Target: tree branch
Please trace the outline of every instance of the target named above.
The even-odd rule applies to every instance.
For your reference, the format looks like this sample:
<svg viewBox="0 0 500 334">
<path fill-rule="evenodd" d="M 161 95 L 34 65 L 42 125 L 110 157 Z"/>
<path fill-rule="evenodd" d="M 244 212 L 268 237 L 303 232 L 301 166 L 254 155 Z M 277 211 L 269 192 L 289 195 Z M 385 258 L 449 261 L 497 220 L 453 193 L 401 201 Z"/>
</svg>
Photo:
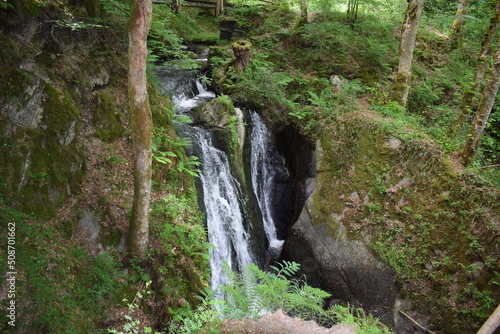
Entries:
<svg viewBox="0 0 500 334">
<path fill-rule="evenodd" d="M 437 334 L 436 333 L 421 325 L 415 320 L 410 316 L 401 310 L 399 310 L 400 313 L 406 317 L 413 323 L 418 327 L 426 332 L 433 334 Z"/>
</svg>

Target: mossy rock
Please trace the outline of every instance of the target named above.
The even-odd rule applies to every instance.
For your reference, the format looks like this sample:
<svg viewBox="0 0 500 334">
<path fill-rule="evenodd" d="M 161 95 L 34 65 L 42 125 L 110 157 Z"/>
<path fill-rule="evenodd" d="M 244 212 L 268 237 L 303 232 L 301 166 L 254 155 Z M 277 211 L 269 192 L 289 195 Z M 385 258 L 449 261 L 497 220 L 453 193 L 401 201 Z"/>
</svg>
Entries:
<svg viewBox="0 0 500 334">
<path fill-rule="evenodd" d="M 431 321 L 436 328 L 444 327 L 455 332 L 471 332 L 495 306 L 500 296 L 493 282 L 498 261 L 498 229 L 494 229 L 498 218 L 500 193 L 483 181 L 461 175 L 434 143 L 409 129 L 404 133 L 382 119 L 353 116 L 339 118 L 321 140 L 322 149 L 318 154 L 319 165 L 316 191 L 312 198 L 311 210 L 315 229 L 324 223 L 326 236 L 334 237 L 343 229 L 351 239 L 367 242 L 378 257 L 396 271 L 396 280 L 401 287 L 401 295 L 418 304 L 423 314 L 432 314 Z M 457 308 L 471 310 L 466 313 L 456 314 L 436 312 L 452 302 L 457 302 Z M 450 282 L 456 282 L 454 289 L 450 289 Z M 471 297 L 469 290 L 477 295 Z"/>
<path fill-rule="evenodd" d="M 234 114 L 234 107 L 231 101 L 227 98 L 218 97 L 204 104 L 193 109 L 193 115 L 195 119 L 195 123 L 202 125 L 206 127 L 214 127 L 227 128 L 231 122 L 230 115 Z"/>
<path fill-rule="evenodd" d="M 19 209 L 26 212 L 33 212 L 43 216 L 52 215 L 68 195 L 77 193 L 84 173 L 84 153 L 83 148 L 75 139 L 79 129 L 78 122 L 79 111 L 74 102 L 67 94 L 58 90 L 46 82 L 43 87 L 42 100 L 43 115 L 38 128 L 23 130 L 11 137 L 2 139 L 3 149 L 1 161 L 3 166 L 1 176 L 5 185 L 5 193 L 10 195 Z"/>
<path fill-rule="evenodd" d="M 94 120 L 96 127 L 96 134 L 103 142 L 108 143 L 114 142 L 122 135 L 124 130 L 121 121 L 121 111 L 119 107 L 111 94 L 104 92 L 99 92 L 97 95 L 97 107 L 93 110 L 94 116 Z"/>
</svg>

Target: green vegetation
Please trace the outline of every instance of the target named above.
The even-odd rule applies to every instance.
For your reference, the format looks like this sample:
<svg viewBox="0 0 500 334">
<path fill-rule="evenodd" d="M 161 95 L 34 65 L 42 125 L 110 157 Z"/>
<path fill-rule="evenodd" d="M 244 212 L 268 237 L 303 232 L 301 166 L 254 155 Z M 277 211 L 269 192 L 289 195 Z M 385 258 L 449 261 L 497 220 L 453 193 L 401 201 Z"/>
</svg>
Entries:
<svg viewBox="0 0 500 334">
<path fill-rule="evenodd" d="M 462 94 L 472 80 L 480 39 L 480 32 L 488 21 L 481 6 L 474 4 L 476 19 L 468 25 L 467 36 L 472 42 L 450 53 L 446 35 L 454 13 L 452 8 L 443 9 L 438 6 L 425 18 L 415 53 L 414 80 L 407 109 L 388 101 L 391 73 L 396 68 L 397 26 L 393 18 L 376 19 L 368 14 L 360 15 L 354 25 L 349 24 L 341 12 L 318 14 L 312 23 L 297 29 L 292 25 L 282 25 L 276 36 L 263 28 L 276 26 L 283 8 L 245 9 L 234 17 L 257 30 L 250 30 L 254 47 L 249 70 L 241 74 L 232 72 L 229 52 L 218 52 L 218 56 L 226 55 L 225 60 L 217 58 L 214 78 L 221 90 L 239 102 L 258 107 L 277 123 L 290 122 L 308 137 L 320 140 L 325 164 L 319 167 L 322 172 L 319 177 L 316 202 L 315 222 L 326 222 L 333 230 L 336 223 L 331 217 L 332 212 L 344 215 L 343 223 L 352 238 L 364 240 L 373 239 L 372 248 L 378 256 L 396 270 L 402 293 L 411 297 L 424 309 L 449 309 L 435 317 L 458 331 L 478 327 L 499 298 L 496 272 L 493 267 L 498 264 L 494 238 L 498 229 L 493 221 L 497 211 L 499 168 L 473 168 L 498 164 L 498 112 L 490 118 L 481 149 L 472 168 L 466 171 L 456 170 L 451 161 L 465 140 L 465 130 L 454 136 L 449 135 L 450 126 L 456 118 Z M 347 208 L 345 202 L 354 191 L 369 201 L 365 203 L 352 202 Z M 341 83 L 330 81 L 332 74 L 342 75 Z M 392 139 L 397 143 L 394 149 L 389 149 Z"/>
<path fill-rule="evenodd" d="M 391 72 L 397 65 L 398 35 L 393 31 L 398 24 L 394 16 L 388 16 L 384 19 L 374 18 L 367 13 L 360 15 L 354 26 L 346 22 L 345 13 L 333 11 L 316 14 L 314 21 L 297 29 L 293 24 L 280 22 L 289 13 L 285 7 L 251 7 L 235 8 L 227 12 L 243 27 L 250 27 L 249 34 L 252 38 L 253 56 L 248 70 L 242 74 L 235 74 L 230 66 L 231 53 L 219 52 L 214 64 L 220 71 L 214 71 L 214 77 L 223 91 L 237 101 L 257 106 L 272 114 L 271 118 L 283 120 L 284 114 L 295 116 L 298 128 L 314 135 L 318 130 L 331 123 L 336 113 L 354 111 L 361 98 L 371 102 L 372 108 L 388 118 L 395 135 L 405 134 L 404 126 L 409 125 L 415 128 L 414 135 L 426 133 L 448 154 L 460 150 L 465 138 L 464 130 L 457 136 L 450 137 L 448 133 L 460 103 L 461 93 L 469 86 L 475 67 L 475 58 L 480 46 L 477 34 L 485 28 L 489 18 L 484 15 L 484 8 L 476 4 L 474 15 L 481 17 L 471 21 L 466 38 L 471 41 L 462 49 L 453 50 L 450 54 L 446 40 L 446 34 L 454 14 L 452 8 L 437 9 L 430 5 L 430 14 L 425 17 L 415 53 L 414 71 L 415 75 L 406 112 L 388 102 Z M 472 168 L 498 164 L 498 118 L 493 112 L 482 141 L 482 147 Z M 357 89 L 348 91 L 341 90 L 345 97 L 339 96 L 337 87 L 327 80 L 333 73 L 350 79 L 344 84 Z M 498 168 L 475 169 L 490 181 L 498 183 L 499 176 Z M 366 6 L 378 9 L 377 13 L 384 16 L 391 10 L 385 11 L 383 1 L 375 1 Z M 354 102 L 351 106 L 345 103 L 346 97 Z"/>
<path fill-rule="evenodd" d="M 197 43 L 204 44 L 210 44 L 217 43 L 219 39 L 218 23 L 216 19 L 201 10 L 195 9 L 186 9 L 176 14 L 166 5 L 161 5 L 154 8 L 152 25 L 148 40 L 148 47 L 152 53 L 152 60 L 157 63 L 166 62 L 170 64 L 181 64 L 186 67 L 197 67 L 196 63 L 185 62 L 195 55 L 185 51 L 185 44 Z"/>
<path fill-rule="evenodd" d="M 294 278 L 300 267 L 298 263 L 285 261 L 271 266 L 272 272 L 264 272 L 255 265 L 251 264 L 242 269 L 241 273 L 234 272 L 226 265 L 225 270 L 229 283 L 221 287 L 221 292 L 224 296 L 224 300 L 217 299 L 216 292 L 205 293 L 206 298 L 201 306 L 194 312 L 190 309 L 179 310 L 175 320 L 169 328 L 172 333 L 216 333 L 222 319 L 240 319 L 245 318 L 258 319 L 263 313 L 268 314 L 275 312 L 280 309 L 289 314 L 304 320 L 315 320 L 320 324 L 330 326 L 338 323 L 349 324 L 354 324 L 358 326 L 357 333 L 370 334 L 377 334 L 390 333 L 389 329 L 372 316 L 364 314 L 362 310 L 338 305 L 326 310 L 323 307 L 324 299 L 331 295 L 319 289 L 309 286 L 304 280 Z"/>
<path fill-rule="evenodd" d="M 498 229 L 500 173 L 500 103 L 496 103 L 474 163 L 466 170 L 453 166 L 453 159 L 465 140 L 466 127 L 451 137 L 448 130 L 455 120 L 463 93 L 470 88 L 481 38 L 488 23 L 493 1 L 473 1 L 461 48 L 450 49 L 448 36 L 456 7 L 449 0 L 427 2 L 415 53 L 413 84 L 406 109 L 388 100 L 392 80 L 397 67 L 398 29 L 406 1 L 362 0 L 356 19 L 345 14 L 346 1 L 311 1 L 312 23 L 298 25 L 297 3 L 258 5 L 256 1 L 243 1 L 224 12 L 223 20 L 235 20 L 239 28 L 246 29 L 252 57 L 246 71 L 235 71 L 230 44 L 219 40 L 218 21 L 209 10 L 183 8 L 178 14 L 165 5 L 155 5 L 149 43 L 151 62 L 196 67 L 185 45 L 211 43 L 210 73 L 204 74 L 229 108 L 230 149 L 236 150 L 236 119 L 233 102 L 258 110 L 279 127 L 293 126 L 310 140 L 319 142 L 324 153 L 314 215 L 333 227 L 332 212 L 341 213 L 349 202 L 343 223 L 352 239 L 369 240 L 375 254 L 394 269 L 401 293 L 451 331 L 466 332 L 478 327 L 500 300 Z M 124 333 L 168 328 L 178 333 L 216 332 L 220 325 L 220 317 L 255 316 L 264 305 L 322 323 L 356 323 L 368 333 L 386 332 L 373 317 L 351 307 L 336 306 L 325 311 L 322 303 L 327 294 L 293 278 L 297 264 L 283 263 L 271 274 L 251 265 L 240 274 L 228 272 L 232 283 L 222 289 L 230 297 L 224 305 L 210 294 L 200 301 L 196 294 L 208 285 L 208 248 L 203 214 L 199 211 L 195 183 L 199 162 L 183 150 L 190 143 L 174 134 L 172 104 L 150 87 L 151 104 L 155 127 L 151 250 L 144 262 L 127 258 L 119 244 L 127 229 L 132 183 L 129 171 L 132 162 L 125 99 L 126 27 L 131 4 L 125 0 L 101 0 L 100 12 L 91 12 L 84 1 L 24 1 L 0 2 L 0 19 L 8 28 L 0 31 L 1 102 L 13 110 L 25 109 L 32 96 L 40 96 L 29 110 L 44 110 L 43 119 L 31 114 L 35 125 L 24 128 L 10 126 L 30 119 L 0 120 L 0 146 L 7 148 L 0 156 L 0 231 L 7 232 L 9 223 L 15 223 L 19 301 L 23 300 L 18 326 L 32 332 L 95 333 L 109 327 Z M 99 226 L 103 252 L 98 252 L 91 243 L 73 239 L 86 209 L 100 216 Z M 36 33 L 23 29 L 23 38 L 9 38 L 9 30 L 20 29 L 23 22 L 31 22 L 25 27 L 39 27 Z M 354 191 L 367 201 L 348 200 Z M 0 249 L 1 260 L 6 262 L 7 251 Z"/>
<path fill-rule="evenodd" d="M 7 235 L 8 226 L 15 226 L 16 282 L 16 298 L 18 309 L 16 327 L 30 332 L 59 332 L 70 333 L 95 332 L 102 313 L 109 311 L 109 300 L 114 300 L 118 295 L 118 290 L 126 287 L 119 281 L 122 276 L 115 254 L 110 253 L 95 257 L 89 256 L 84 249 L 71 243 L 57 230 L 56 226 L 50 226 L 33 215 L 27 215 L 0 205 L 1 230 L 3 235 Z M 3 321 L 0 325 L 3 333 L 16 332 Z M 7 263 L 7 252 L 5 247 L 0 251 L 2 263 Z"/>
</svg>

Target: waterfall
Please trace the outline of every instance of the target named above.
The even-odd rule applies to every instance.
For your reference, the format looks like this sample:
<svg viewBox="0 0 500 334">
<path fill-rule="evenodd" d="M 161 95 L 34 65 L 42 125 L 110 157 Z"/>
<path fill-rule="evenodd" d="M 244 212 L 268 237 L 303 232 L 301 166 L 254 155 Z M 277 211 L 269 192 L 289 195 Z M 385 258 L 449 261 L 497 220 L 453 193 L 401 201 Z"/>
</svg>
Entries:
<svg viewBox="0 0 500 334">
<path fill-rule="evenodd" d="M 194 143 L 194 150 L 201 163 L 201 170 L 200 179 L 203 191 L 203 201 L 206 212 L 208 235 L 208 241 L 216 247 L 210 250 L 211 286 L 214 290 L 227 283 L 223 270 L 224 261 L 234 270 L 238 270 L 251 263 L 255 262 L 250 250 L 250 236 L 244 226 L 245 218 L 241 204 L 243 200 L 238 182 L 231 174 L 230 166 L 226 153 L 218 149 L 214 146 L 211 134 L 208 130 L 199 127 L 181 124 L 177 125 L 183 136 L 191 137 Z M 206 90 L 205 86 L 194 76 L 192 71 L 172 68 L 160 68 L 155 71 L 164 93 L 172 94 L 172 99 L 177 114 L 187 114 L 191 109 L 204 103 L 215 97 L 214 93 Z"/>
<path fill-rule="evenodd" d="M 238 181 L 232 176 L 229 161 L 226 153 L 216 148 L 210 131 L 199 127 L 179 123 L 179 130 L 182 136 L 191 137 L 194 143 L 193 154 L 197 155 L 201 164 L 200 180 L 203 191 L 203 202 L 206 212 L 208 235 L 208 241 L 216 247 L 210 250 L 211 286 L 215 290 L 228 282 L 223 271 L 223 263 L 226 262 L 232 270 L 239 270 L 248 264 L 256 262 L 256 258 L 264 254 L 252 254 L 250 239 L 256 236 L 250 235 L 252 224 L 247 217 L 244 209 L 247 198 L 241 191 Z M 274 189 L 278 177 L 286 174 L 283 158 L 278 154 L 272 143 L 270 134 L 263 121 L 256 113 L 252 112 L 251 117 L 252 128 L 251 151 L 251 164 L 252 184 L 264 224 L 264 229 L 270 244 L 270 249 L 273 254 L 279 254 L 283 241 L 277 239 L 273 219 L 273 203 Z M 192 71 L 169 68 L 161 68 L 154 70 L 164 94 L 171 94 L 175 107 L 176 114 L 189 114 L 191 109 L 204 103 L 215 97 L 214 93 L 207 91 L 204 85 L 198 81 Z"/>
<path fill-rule="evenodd" d="M 285 167 L 284 159 L 277 151 L 272 142 L 270 133 L 260 116 L 255 112 L 251 112 L 252 129 L 251 140 L 251 172 L 253 189 L 261 211 L 264 227 L 269 243 L 269 251 L 272 257 L 278 257 L 282 247 L 284 240 L 279 240 L 277 236 L 274 218 L 273 204 L 274 200 L 274 191 L 276 182 L 278 177 L 283 175 L 287 176 L 287 171 Z"/>
<path fill-rule="evenodd" d="M 215 97 L 214 93 L 206 90 L 206 87 L 198 80 L 194 71 L 175 67 L 161 67 L 154 70 L 159 83 L 160 92 L 163 94 L 170 94 L 172 97 L 172 102 L 174 103 L 176 113 L 184 113 L 195 107 L 204 103 Z"/>
<path fill-rule="evenodd" d="M 195 80 L 195 90 L 185 92 L 181 92 L 180 95 L 176 95 L 172 97 L 172 101 L 176 107 L 176 111 L 181 113 L 190 110 L 195 107 L 215 97 L 214 93 L 206 90 L 205 88 L 199 80 Z"/>
<path fill-rule="evenodd" d="M 243 223 L 244 219 L 240 205 L 240 199 L 238 183 L 231 174 L 228 160 L 226 154 L 213 146 L 210 133 L 206 130 L 197 127 L 194 133 L 195 140 L 200 148 L 202 167 L 201 180 L 203 187 L 203 198 L 206 211 L 209 242 L 216 247 L 210 250 L 211 284 L 213 290 L 226 283 L 222 268 L 224 261 L 228 263 L 229 267 L 235 269 L 240 269 L 254 261 L 250 252 L 249 241 L 250 236 L 245 230 Z"/>
</svg>

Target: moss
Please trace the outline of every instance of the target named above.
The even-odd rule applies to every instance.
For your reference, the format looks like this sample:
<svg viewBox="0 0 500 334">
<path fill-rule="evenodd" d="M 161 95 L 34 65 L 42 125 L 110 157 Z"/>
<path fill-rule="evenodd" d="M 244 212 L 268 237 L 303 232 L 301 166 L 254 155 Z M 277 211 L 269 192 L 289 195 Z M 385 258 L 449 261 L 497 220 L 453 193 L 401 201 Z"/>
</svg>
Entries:
<svg viewBox="0 0 500 334">
<path fill-rule="evenodd" d="M 44 100 L 43 104 L 44 112 L 43 121 L 47 127 L 47 131 L 52 135 L 59 137 L 63 136 L 66 131 L 70 128 L 71 122 L 76 121 L 79 114 L 79 110 L 75 102 L 71 100 L 71 94 L 63 90 L 56 89 L 53 85 L 46 83 L 44 89 Z"/>
<path fill-rule="evenodd" d="M 494 267 L 498 263 L 498 231 L 491 232 L 500 211 L 500 194 L 485 182 L 456 172 L 452 165 L 432 143 L 418 136 L 407 136 L 398 147 L 390 148 L 388 144 L 392 133 L 375 120 L 351 115 L 336 119 L 335 125 L 321 137 L 322 149 L 319 159 L 317 188 L 313 198 L 313 214 L 317 225 L 325 223 L 329 234 L 334 235 L 341 229 L 346 228 L 349 238 L 369 240 L 378 257 L 395 269 L 397 281 L 402 287 L 401 294 L 411 299 L 426 313 L 433 313 L 434 327 L 444 324 L 454 332 L 471 332 L 481 323 L 500 298 L 500 294 L 494 283 Z M 454 310 L 447 313 L 433 312 L 433 310 L 447 308 L 454 304 Z M 484 259 L 490 259 L 490 263 L 479 268 L 477 263 L 485 263 Z"/>
<path fill-rule="evenodd" d="M 42 124 L 39 128 L 22 131 L 13 137 L 1 139 L 3 147 L 9 147 L 3 153 L 0 160 L 5 168 L 2 169 L 1 176 L 6 184 L 5 191 L 17 204 L 17 208 L 26 212 L 34 212 L 40 215 L 52 215 L 69 194 L 76 193 L 84 173 L 84 156 L 83 147 L 79 146 L 74 139 L 78 131 L 77 120 L 79 112 L 73 100 L 46 82 L 43 91 L 43 115 Z"/>
<path fill-rule="evenodd" d="M 391 100 L 396 102 L 405 107 L 407 97 L 410 87 L 412 79 L 412 75 L 406 75 L 401 73 L 397 73 L 391 92 Z"/>
<path fill-rule="evenodd" d="M 17 211 L 0 205 L 0 230 L 2 234 L 7 234 L 7 223 L 14 223 L 16 227 L 16 238 L 23 241 L 16 244 L 16 270 L 23 279 L 16 280 L 16 302 L 18 312 L 16 319 L 16 328 L 21 328 L 25 332 L 48 333 L 95 333 L 100 332 L 97 328 L 97 324 L 103 320 L 108 304 L 108 300 L 116 298 L 118 284 L 116 280 L 120 277 L 115 259 L 109 256 L 95 257 L 90 257 L 81 249 L 71 244 L 58 229 L 33 215 L 28 216 Z M 1 333 L 11 333 L 6 322 L 1 322 L 0 328 Z M 7 253 L 3 252 L 0 256 L 5 262 Z M 3 300 L 2 306 L 6 305 Z"/>
<path fill-rule="evenodd" d="M 153 121 L 154 127 L 159 128 L 173 129 L 172 123 L 173 113 L 173 106 L 172 102 L 170 98 L 166 96 L 161 96 L 158 89 L 154 86 L 150 86 L 148 90 Z M 153 82 L 157 79 L 150 77 L 151 73 L 148 72 L 148 82 Z"/>
<path fill-rule="evenodd" d="M 106 92 L 99 92 L 97 95 L 97 106 L 93 111 L 96 128 L 96 134 L 103 142 L 108 143 L 114 142 L 122 135 L 124 130 L 121 121 L 121 110 L 117 104 L 114 96 Z"/>
</svg>

